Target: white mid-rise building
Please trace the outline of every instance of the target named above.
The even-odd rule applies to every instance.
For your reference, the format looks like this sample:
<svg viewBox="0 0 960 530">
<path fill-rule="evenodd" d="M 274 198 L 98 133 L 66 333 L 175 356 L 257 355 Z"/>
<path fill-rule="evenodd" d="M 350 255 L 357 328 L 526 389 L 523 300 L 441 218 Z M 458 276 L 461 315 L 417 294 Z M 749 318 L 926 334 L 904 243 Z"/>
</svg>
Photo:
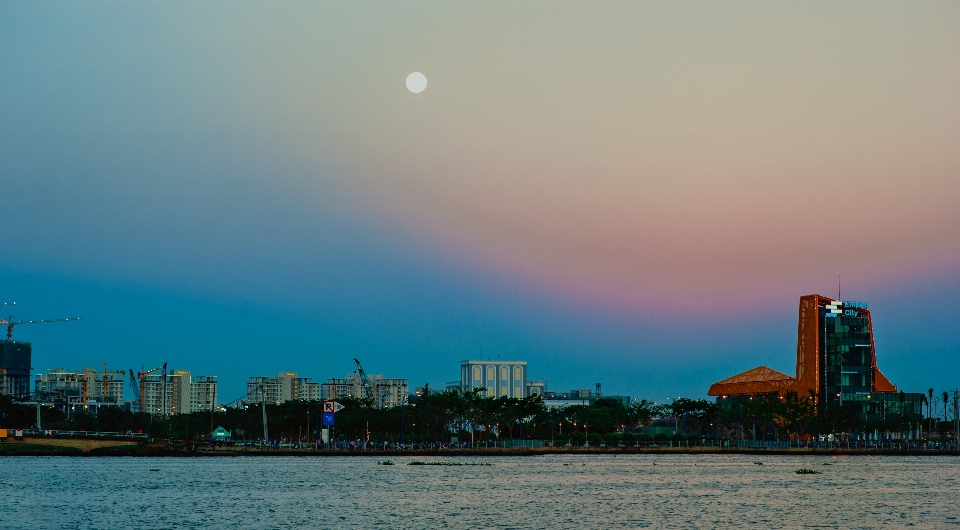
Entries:
<svg viewBox="0 0 960 530">
<path fill-rule="evenodd" d="M 251 377 L 247 385 L 247 402 L 257 402 L 264 401 L 270 403 L 280 403 L 291 400 L 303 400 L 314 401 L 320 399 L 320 384 L 312 381 L 313 378 L 299 377 L 297 372 L 279 372 L 276 377 L 267 377 L 263 376 Z"/>
<path fill-rule="evenodd" d="M 399 406 L 405 402 L 409 386 L 409 380 L 400 378 L 388 378 L 381 374 L 373 374 L 368 376 L 370 395 L 374 402 L 374 406 L 378 408 L 390 408 Z M 367 397 L 363 389 L 362 379 L 358 373 L 352 373 L 343 378 L 331 378 L 325 383 L 321 385 L 321 399 L 326 400 L 333 400 L 344 397 L 365 398 Z"/>
<path fill-rule="evenodd" d="M 540 382 L 528 382 L 527 373 L 527 362 L 514 360 L 465 360 L 461 362 L 461 369 L 460 388 L 467 391 L 481 387 L 484 397 L 505 397 L 522 398 L 531 395 L 542 394 L 544 383 Z"/>
<path fill-rule="evenodd" d="M 143 376 L 144 381 L 143 390 L 143 411 L 152 414 L 168 415 L 212 410 L 216 407 L 217 391 L 217 381 L 216 376 L 192 376 L 189 370 L 172 370 L 166 374 L 166 378 L 161 374 L 151 374 Z"/>
</svg>

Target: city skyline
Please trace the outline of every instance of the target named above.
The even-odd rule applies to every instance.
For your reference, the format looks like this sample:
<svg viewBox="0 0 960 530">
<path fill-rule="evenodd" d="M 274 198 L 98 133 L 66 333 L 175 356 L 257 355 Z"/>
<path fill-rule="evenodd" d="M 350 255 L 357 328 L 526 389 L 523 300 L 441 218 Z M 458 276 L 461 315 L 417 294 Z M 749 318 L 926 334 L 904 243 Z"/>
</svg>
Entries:
<svg viewBox="0 0 960 530">
<path fill-rule="evenodd" d="M 601 383 L 613 393 L 660 400 L 668 396 L 705 397 L 710 383 L 760 364 L 791 374 L 796 346 L 796 298 L 812 294 L 869 302 L 874 318 L 877 357 L 889 379 L 907 389 L 955 388 L 960 367 L 960 279 L 959 198 L 960 36 L 954 29 L 960 2 L 488 2 L 134 3 L 5 2 L 0 5 L 0 299 L 17 318 L 83 317 L 83 321 L 18 327 L 13 338 L 34 343 L 34 374 L 56 366 L 169 364 L 220 377 L 224 400 L 243 395 L 247 376 L 291 369 L 318 378 L 347 374 L 358 357 L 370 372 L 409 378 L 411 388 L 454 380 L 460 360 L 482 356 L 525 359 L 536 377 L 561 390 Z M 404 80 L 415 71 L 430 81 L 418 94 L 407 89 Z"/>
</svg>

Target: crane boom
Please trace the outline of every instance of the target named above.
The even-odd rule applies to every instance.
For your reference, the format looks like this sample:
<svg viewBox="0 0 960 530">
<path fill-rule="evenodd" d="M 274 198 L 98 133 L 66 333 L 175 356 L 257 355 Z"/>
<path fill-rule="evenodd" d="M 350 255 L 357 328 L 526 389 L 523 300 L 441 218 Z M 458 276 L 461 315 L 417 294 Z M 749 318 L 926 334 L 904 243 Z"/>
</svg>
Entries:
<svg viewBox="0 0 960 530">
<path fill-rule="evenodd" d="M 13 329 L 15 325 L 30 324 L 40 323 L 59 322 L 81 320 L 81 317 L 71 318 L 47 319 L 43 319 L 19 321 L 13 321 L 13 315 L 9 315 L 9 320 L 0 319 L 0 325 L 7 325 L 7 340 L 12 340 Z"/>
<path fill-rule="evenodd" d="M 137 373 L 139 380 L 139 390 L 138 394 L 139 408 L 140 412 L 145 412 L 145 400 L 146 388 L 145 390 L 146 382 L 146 376 L 149 374 L 165 368 L 166 362 L 163 366 L 144 371 L 142 366 L 141 371 Z"/>
<path fill-rule="evenodd" d="M 140 404 L 140 389 L 137 380 L 137 376 L 135 371 L 131 368 L 129 371 L 129 383 L 133 393 L 133 402 Z"/>
<path fill-rule="evenodd" d="M 367 375 L 363 369 L 361 364 L 358 359 L 355 358 L 353 359 L 357 366 L 358 371 L 361 381 L 362 390 L 368 399 L 372 398 L 372 393 Z"/>
</svg>

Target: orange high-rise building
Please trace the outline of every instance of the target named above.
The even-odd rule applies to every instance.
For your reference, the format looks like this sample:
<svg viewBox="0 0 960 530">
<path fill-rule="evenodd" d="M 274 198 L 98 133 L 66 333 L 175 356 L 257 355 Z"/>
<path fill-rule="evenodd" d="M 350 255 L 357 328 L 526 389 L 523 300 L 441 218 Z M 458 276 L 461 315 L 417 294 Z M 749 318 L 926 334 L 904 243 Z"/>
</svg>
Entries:
<svg viewBox="0 0 960 530">
<path fill-rule="evenodd" d="M 871 414 L 871 403 L 896 401 L 902 404 L 903 412 L 909 413 L 915 408 L 919 411 L 919 406 L 912 402 L 922 400 L 922 394 L 903 394 L 878 369 L 871 314 L 864 302 L 844 302 L 820 295 L 808 295 L 800 298 L 798 325 L 796 375 L 791 376 L 764 366 L 751 369 L 713 384 L 708 391 L 708 395 L 724 398 L 732 396 L 778 395 L 782 397 L 788 392 L 796 392 L 799 397 L 813 396 L 818 403 L 862 403 L 861 413 Z"/>
</svg>

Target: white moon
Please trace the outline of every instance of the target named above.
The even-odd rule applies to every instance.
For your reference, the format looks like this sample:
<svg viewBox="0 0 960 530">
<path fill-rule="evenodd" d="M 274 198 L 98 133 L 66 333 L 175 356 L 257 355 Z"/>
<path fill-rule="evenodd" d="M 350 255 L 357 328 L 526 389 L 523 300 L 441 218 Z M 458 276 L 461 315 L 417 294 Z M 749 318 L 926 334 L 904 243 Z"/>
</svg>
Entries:
<svg viewBox="0 0 960 530">
<path fill-rule="evenodd" d="M 427 86 L 427 80 L 423 73 L 417 72 L 413 72 L 406 77 L 406 87 L 413 93 L 421 93 Z"/>
</svg>

